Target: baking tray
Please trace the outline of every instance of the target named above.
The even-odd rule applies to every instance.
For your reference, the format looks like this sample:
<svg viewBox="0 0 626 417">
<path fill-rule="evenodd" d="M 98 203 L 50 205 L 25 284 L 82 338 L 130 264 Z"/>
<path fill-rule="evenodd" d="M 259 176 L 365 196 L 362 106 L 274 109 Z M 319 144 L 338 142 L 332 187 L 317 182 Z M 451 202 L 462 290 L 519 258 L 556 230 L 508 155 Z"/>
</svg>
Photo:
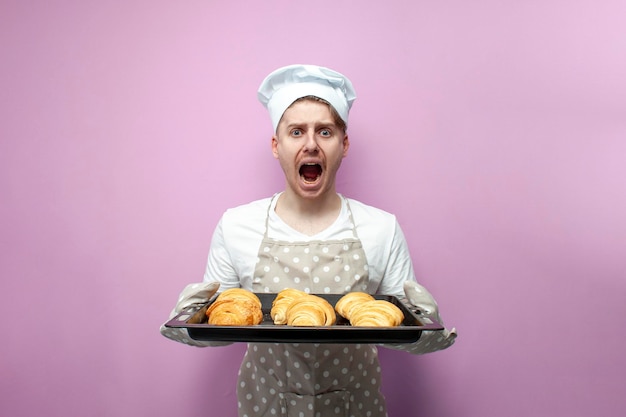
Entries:
<svg viewBox="0 0 626 417">
<path fill-rule="evenodd" d="M 200 306 L 188 308 L 167 322 L 164 326 L 174 328 L 186 328 L 192 339 L 202 341 L 249 342 L 323 343 L 408 343 L 417 341 L 420 337 L 423 330 L 444 330 L 441 324 L 421 315 L 419 311 L 404 304 L 397 297 L 388 295 L 373 295 L 377 299 L 386 300 L 393 303 L 401 309 L 405 317 L 403 322 L 398 327 L 354 327 L 350 325 L 348 320 L 338 314 L 336 325 L 322 327 L 275 325 L 270 316 L 271 305 L 276 295 L 275 293 L 256 293 L 262 303 L 262 309 L 264 316 L 261 324 L 249 326 L 225 326 L 211 325 L 207 323 L 206 310 L 213 301 Z M 325 299 L 333 306 L 344 294 L 315 294 Z"/>
</svg>

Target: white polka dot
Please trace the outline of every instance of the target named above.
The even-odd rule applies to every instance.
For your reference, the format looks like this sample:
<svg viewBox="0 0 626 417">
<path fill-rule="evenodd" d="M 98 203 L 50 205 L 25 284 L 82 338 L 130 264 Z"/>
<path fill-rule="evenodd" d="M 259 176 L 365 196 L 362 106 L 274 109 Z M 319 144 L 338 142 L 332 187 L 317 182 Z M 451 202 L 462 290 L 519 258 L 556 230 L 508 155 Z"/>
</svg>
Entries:
<svg viewBox="0 0 626 417">
<path fill-rule="evenodd" d="M 329 272 L 330 271 L 330 267 L 326 265 L 326 266 L 323 267 L 323 271 L 325 272 Z"/>
<path fill-rule="evenodd" d="M 271 249 L 270 248 L 266 246 L 266 247 L 263 248 L 263 250 L 265 253 L 270 252 Z"/>
<path fill-rule="evenodd" d="M 289 267 L 285 266 L 283 270 L 285 273 L 289 273 L 290 269 Z"/>
<path fill-rule="evenodd" d="M 280 277 L 276 276 L 273 277 L 273 282 L 276 283 L 280 282 Z"/>
<path fill-rule="evenodd" d="M 344 265 L 344 268 L 342 268 L 346 271 L 349 271 L 350 270 L 350 266 L 348 265 Z"/>
<path fill-rule="evenodd" d="M 358 260 L 360 259 L 360 255 L 356 253 L 353 255 L 353 259 Z"/>
<path fill-rule="evenodd" d="M 294 257 L 293 260 L 293 262 L 297 264 L 298 262 L 299 264 L 300 260 L 298 257 Z"/>
<path fill-rule="evenodd" d="M 288 253 L 290 252 L 290 248 L 288 247 L 284 247 L 283 250 L 284 253 Z"/>
<path fill-rule="evenodd" d="M 304 268 L 302 269 L 304 273 L 309 273 L 310 269 L 308 266 L 304 266 L 306 267 L 302 267 Z"/>
<path fill-rule="evenodd" d="M 325 245 L 322 249 L 323 254 L 324 253 L 328 253 L 329 252 L 329 248 L 326 246 Z"/>
<path fill-rule="evenodd" d="M 319 262 L 319 257 L 317 256 L 313 256 L 313 258 L 312 258 L 314 262 Z"/>
</svg>

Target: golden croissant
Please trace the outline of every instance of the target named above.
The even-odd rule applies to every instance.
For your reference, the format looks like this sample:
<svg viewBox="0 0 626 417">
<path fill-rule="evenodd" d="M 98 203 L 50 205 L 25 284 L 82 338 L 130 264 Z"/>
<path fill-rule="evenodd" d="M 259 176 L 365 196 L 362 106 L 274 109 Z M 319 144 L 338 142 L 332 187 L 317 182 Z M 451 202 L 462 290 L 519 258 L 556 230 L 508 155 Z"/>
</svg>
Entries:
<svg viewBox="0 0 626 417">
<path fill-rule="evenodd" d="M 225 291 L 220 294 L 207 310 L 208 324 L 214 325 L 237 326 L 251 325 L 260 324 L 263 319 L 263 313 L 261 307 L 261 301 L 256 295 L 250 291 L 239 288 L 233 288 Z"/>
<path fill-rule="evenodd" d="M 338 300 L 335 306 L 335 310 L 342 316 L 347 319 L 351 316 L 351 312 L 365 302 L 374 300 L 375 298 L 371 295 L 367 293 L 363 292 L 350 292 L 342 297 Z"/>
<path fill-rule="evenodd" d="M 305 296 L 297 297 L 289 306 L 286 312 L 287 320 L 287 324 L 293 326 L 330 326 L 336 323 L 336 314 L 331 304 L 326 300 L 318 296 L 306 294 Z"/>
<path fill-rule="evenodd" d="M 389 301 L 376 299 L 372 296 L 366 293 L 358 292 L 353 292 L 345 295 L 339 299 L 335 306 L 336 311 L 350 321 L 351 325 L 357 327 L 394 327 L 400 325 L 404 319 L 404 315 L 398 307 Z"/>
<path fill-rule="evenodd" d="M 259 309 L 263 305 L 257 295 L 250 291 L 242 288 L 230 288 L 220 293 L 216 299 L 216 301 L 219 300 L 231 299 L 236 300 L 248 300 L 258 305 Z"/>
<path fill-rule="evenodd" d="M 278 293 L 276 297 L 272 303 L 272 307 L 270 311 L 270 316 L 275 324 L 280 325 L 287 324 L 287 310 L 294 300 L 300 297 L 306 296 L 308 294 L 306 292 L 294 289 L 284 289 Z"/>
</svg>

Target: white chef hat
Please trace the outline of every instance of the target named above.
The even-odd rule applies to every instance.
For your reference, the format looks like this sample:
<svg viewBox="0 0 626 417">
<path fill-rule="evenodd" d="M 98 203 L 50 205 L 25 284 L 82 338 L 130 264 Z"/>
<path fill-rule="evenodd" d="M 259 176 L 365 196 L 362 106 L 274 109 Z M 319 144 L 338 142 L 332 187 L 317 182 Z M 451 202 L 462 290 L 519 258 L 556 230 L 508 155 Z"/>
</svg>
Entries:
<svg viewBox="0 0 626 417">
<path fill-rule="evenodd" d="M 314 65 L 304 65 L 298 64 L 279 68 L 268 75 L 261 84 L 258 91 L 258 100 L 268 109 L 275 132 L 284 112 L 293 102 L 299 98 L 311 95 L 325 100 L 329 102 L 347 125 L 349 110 L 357 96 L 350 80 L 343 75 L 331 69 Z"/>
</svg>

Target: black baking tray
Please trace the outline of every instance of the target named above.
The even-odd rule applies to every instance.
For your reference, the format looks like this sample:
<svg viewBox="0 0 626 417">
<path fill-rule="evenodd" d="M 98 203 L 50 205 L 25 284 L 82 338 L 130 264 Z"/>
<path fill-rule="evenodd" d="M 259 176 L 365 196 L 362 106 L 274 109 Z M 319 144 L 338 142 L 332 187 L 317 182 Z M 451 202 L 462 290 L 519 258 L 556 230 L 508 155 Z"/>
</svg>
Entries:
<svg viewBox="0 0 626 417">
<path fill-rule="evenodd" d="M 185 310 L 167 322 L 164 326 L 174 328 L 186 328 L 192 339 L 202 341 L 251 342 L 323 343 L 408 343 L 418 341 L 423 330 L 444 330 L 441 324 L 421 315 L 419 311 L 406 305 L 395 296 L 387 295 L 372 295 L 377 299 L 387 300 L 400 308 L 405 316 L 404 321 L 398 327 L 352 327 L 347 320 L 338 314 L 336 325 L 319 327 L 304 326 L 300 327 L 284 325 L 275 325 L 270 316 L 271 305 L 276 296 L 276 293 L 256 293 L 262 303 L 262 309 L 264 316 L 261 324 L 249 326 L 225 326 L 211 325 L 207 323 L 206 311 L 212 301 L 200 306 L 191 307 Z M 315 294 L 325 299 L 333 306 L 344 294 Z"/>
</svg>

